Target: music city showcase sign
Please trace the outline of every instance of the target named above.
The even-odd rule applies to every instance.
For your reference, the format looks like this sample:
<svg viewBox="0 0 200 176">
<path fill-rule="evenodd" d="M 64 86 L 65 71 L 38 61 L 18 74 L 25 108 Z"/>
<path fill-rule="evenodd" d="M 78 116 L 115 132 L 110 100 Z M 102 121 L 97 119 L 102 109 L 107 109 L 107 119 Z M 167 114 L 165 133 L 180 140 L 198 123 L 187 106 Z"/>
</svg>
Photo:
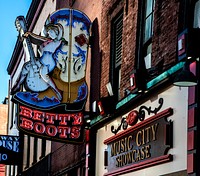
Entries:
<svg viewBox="0 0 200 176">
<path fill-rule="evenodd" d="M 15 23 L 24 47 L 25 56 L 29 58 L 24 64 L 17 80 L 10 91 L 13 96 L 12 100 L 18 104 L 18 125 L 19 129 L 28 134 L 39 137 L 44 137 L 48 139 L 72 143 L 78 143 L 82 141 L 83 134 L 84 109 L 88 93 L 88 87 L 85 79 L 86 73 L 86 67 L 90 33 L 91 22 L 87 16 L 82 12 L 72 9 L 65 8 L 56 11 L 51 14 L 46 21 L 41 35 L 35 34 L 27 30 L 25 18 L 22 16 L 17 17 Z M 33 49 L 33 45 L 38 45 L 40 56 L 36 57 Z"/>
<path fill-rule="evenodd" d="M 173 113 L 173 109 L 169 108 L 131 127 L 126 130 L 119 133 L 105 140 L 104 142 L 107 146 L 107 156 L 106 160 L 107 162 L 106 167 L 109 172 L 104 175 L 120 175 L 129 172 L 159 164 L 170 161 L 174 158 L 171 154 L 168 154 L 168 150 L 172 147 L 173 136 L 172 132 L 173 130 L 172 121 L 167 121 L 167 117 L 171 116 Z"/>
</svg>

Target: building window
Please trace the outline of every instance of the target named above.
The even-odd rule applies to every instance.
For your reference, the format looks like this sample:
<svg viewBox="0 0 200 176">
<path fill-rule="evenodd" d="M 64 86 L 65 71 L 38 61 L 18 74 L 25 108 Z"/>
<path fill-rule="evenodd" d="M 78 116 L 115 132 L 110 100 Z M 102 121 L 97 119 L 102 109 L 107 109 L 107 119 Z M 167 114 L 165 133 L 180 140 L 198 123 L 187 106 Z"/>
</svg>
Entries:
<svg viewBox="0 0 200 176">
<path fill-rule="evenodd" d="M 37 161 L 38 151 L 38 138 L 34 137 L 34 145 L 33 158 L 33 163 L 34 165 Z"/>
<path fill-rule="evenodd" d="M 153 27 L 154 16 L 155 0 L 144 0 L 144 5 L 143 3 L 141 11 L 143 14 L 143 23 L 141 27 L 143 28 L 142 41 L 142 53 L 145 63 L 146 69 L 152 68 L 151 67 L 151 61 L 152 45 Z"/>
<path fill-rule="evenodd" d="M 15 103 L 11 102 L 11 116 L 10 125 L 10 129 L 12 129 L 13 128 L 14 120 L 13 120 L 15 116 L 14 111 L 14 104 Z"/>
<path fill-rule="evenodd" d="M 16 171 L 14 165 L 13 168 L 13 176 L 17 175 L 15 173 Z"/>
<path fill-rule="evenodd" d="M 118 100 L 120 99 L 120 88 L 121 74 L 121 70 L 122 52 L 122 41 L 123 23 L 123 11 L 121 10 L 117 16 L 111 21 L 111 65 L 110 78 L 113 90 L 114 95 L 117 101 Z"/>
<path fill-rule="evenodd" d="M 43 158 L 46 154 L 46 140 L 44 139 L 42 139 L 41 152 L 41 157 L 39 158 Z"/>
<path fill-rule="evenodd" d="M 193 28 L 200 28 L 200 0 L 198 0 L 195 4 L 194 13 L 194 17 Z"/>
<path fill-rule="evenodd" d="M 150 38 L 151 40 L 151 38 L 153 34 L 153 22 L 154 6 L 154 0 L 145 0 L 145 12 L 144 10 L 145 14 L 144 25 L 145 25 L 144 30 L 144 42 L 147 42 Z"/>
<path fill-rule="evenodd" d="M 29 135 L 25 136 L 27 137 L 27 143 L 25 144 L 26 146 L 26 167 L 24 168 L 29 168 L 30 164 L 29 165 L 30 161 L 30 136 Z"/>
<path fill-rule="evenodd" d="M 10 164 L 9 166 L 6 167 L 9 167 L 9 173 L 8 171 L 9 175 L 11 175 L 12 167 Z"/>
</svg>

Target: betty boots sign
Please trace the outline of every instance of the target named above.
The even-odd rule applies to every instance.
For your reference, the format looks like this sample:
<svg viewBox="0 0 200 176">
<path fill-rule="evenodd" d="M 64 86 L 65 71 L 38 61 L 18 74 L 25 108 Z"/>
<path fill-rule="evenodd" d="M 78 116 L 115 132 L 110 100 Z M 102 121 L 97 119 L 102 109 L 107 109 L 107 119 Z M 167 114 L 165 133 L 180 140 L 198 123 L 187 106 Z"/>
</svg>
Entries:
<svg viewBox="0 0 200 176">
<path fill-rule="evenodd" d="M 81 112 L 73 113 L 53 113 L 49 111 L 47 112 L 43 111 L 33 110 L 24 106 L 19 106 L 19 121 L 18 119 L 19 124 L 18 125 L 22 131 L 27 132 L 32 135 L 36 135 L 39 137 L 45 137 L 51 139 L 52 139 L 56 138 L 57 140 L 70 142 L 75 143 L 81 142 L 83 138 L 82 125 L 83 127 L 83 113 Z"/>
<path fill-rule="evenodd" d="M 41 36 L 28 31 L 26 25 L 27 24 L 23 16 L 16 17 L 16 26 L 23 44 L 26 57 L 29 57 L 28 61 L 24 63 L 18 79 L 12 87 L 11 92 L 13 96 L 13 101 L 18 104 L 18 128 L 24 132 L 33 136 L 43 137 L 54 140 L 72 143 L 79 143 L 82 139 L 83 127 L 84 107 L 87 99 L 88 89 L 85 79 L 87 58 L 91 23 L 88 17 L 84 13 L 77 10 L 64 8 L 56 11 L 49 16 L 44 25 L 44 29 Z M 38 45 L 40 56 L 36 58 L 31 44 Z"/>
</svg>

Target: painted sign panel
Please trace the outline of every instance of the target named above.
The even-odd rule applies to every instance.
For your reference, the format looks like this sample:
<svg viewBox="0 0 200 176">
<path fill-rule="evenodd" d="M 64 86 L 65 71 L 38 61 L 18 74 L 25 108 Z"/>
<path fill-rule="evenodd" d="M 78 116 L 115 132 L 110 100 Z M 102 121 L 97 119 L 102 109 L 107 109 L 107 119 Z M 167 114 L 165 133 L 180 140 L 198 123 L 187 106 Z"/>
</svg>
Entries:
<svg viewBox="0 0 200 176">
<path fill-rule="evenodd" d="M 154 116 L 143 121 L 133 126 L 126 130 L 121 132 L 114 136 L 104 141 L 107 146 L 108 157 L 107 160 L 107 167 L 108 173 L 104 175 L 116 175 L 133 171 L 165 162 L 172 160 L 172 155 L 168 154 L 168 150 L 172 147 L 172 122 L 167 121 L 167 117 L 173 114 L 173 110 L 170 108 L 159 113 Z"/>
<path fill-rule="evenodd" d="M 54 120 L 60 120 L 62 114 L 68 121 L 67 126 L 60 126 L 60 122 L 58 122 L 59 130 L 56 125 L 48 130 L 50 130 L 52 134 L 55 128 L 59 131 L 62 128 L 67 128 L 71 125 L 76 122 L 72 120 L 75 116 L 81 118 L 81 123 L 78 124 L 81 132 L 82 128 L 82 124 L 84 108 L 87 99 L 88 91 L 87 84 L 85 80 L 86 72 L 86 67 L 90 33 L 91 22 L 89 19 L 84 13 L 77 10 L 64 8 L 56 11 L 51 14 L 46 21 L 41 36 L 28 31 L 26 27 L 26 22 L 23 16 L 16 17 L 16 26 L 23 44 L 26 57 L 31 59 L 25 63 L 22 68 L 21 74 L 12 88 L 11 92 L 13 95 L 13 101 L 19 105 L 19 111 L 18 128 L 33 135 L 38 135 L 37 131 L 45 136 L 49 137 L 53 140 L 63 140 L 62 135 L 53 135 L 46 131 L 45 131 L 43 127 L 47 130 L 49 126 L 47 125 L 50 117 L 47 117 L 43 114 L 53 114 Z M 40 124 L 40 128 L 38 125 L 38 131 L 34 129 L 34 124 L 39 124 L 33 121 L 39 119 L 35 119 L 35 111 L 39 112 L 38 118 L 42 118 L 44 120 L 39 120 Z M 23 124 L 24 115 L 26 118 L 26 124 L 28 119 L 32 120 L 33 126 L 27 128 Z M 33 50 L 32 44 L 38 45 L 38 51 L 39 55 L 37 58 Z M 24 109 L 32 110 L 28 118 L 24 113 Z M 72 134 L 67 129 L 64 135 Z M 63 138 L 67 139 L 70 143 L 70 138 L 66 137 Z M 72 130 L 75 127 L 70 127 Z M 71 141 L 74 142 L 74 137 Z"/>
<path fill-rule="evenodd" d="M 72 113 L 62 113 L 62 110 L 58 111 L 60 113 L 54 113 L 50 111 L 45 111 L 33 110 L 30 108 L 23 106 L 19 105 L 19 112 L 18 127 L 24 132 L 34 136 L 40 137 L 44 137 L 48 139 L 53 140 L 61 141 L 72 143 L 78 143 L 82 142 L 83 138 L 83 114 L 82 112 Z"/>
<path fill-rule="evenodd" d="M 21 163 L 20 159 L 22 156 L 20 150 L 20 137 L 18 136 L 2 135 L 0 135 L 0 164 L 13 165 L 17 165 L 20 161 Z"/>
</svg>

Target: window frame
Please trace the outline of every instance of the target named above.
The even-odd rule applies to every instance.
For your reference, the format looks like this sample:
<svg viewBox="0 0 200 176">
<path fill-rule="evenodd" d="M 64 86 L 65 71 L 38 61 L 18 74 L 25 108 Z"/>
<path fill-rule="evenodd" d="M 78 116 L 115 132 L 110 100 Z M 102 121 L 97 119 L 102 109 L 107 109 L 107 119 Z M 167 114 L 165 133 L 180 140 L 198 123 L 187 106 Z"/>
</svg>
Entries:
<svg viewBox="0 0 200 176">
<path fill-rule="evenodd" d="M 123 11 L 123 7 L 115 16 L 111 21 L 111 40 L 110 45 L 111 43 L 110 50 L 110 80 L 112 87 L 114 96 L 116 101 L 120 100 L 120 92 L 121 74 L 122 55 L 122 47 L 123 29 L 123 15 L 124 17 Z M 121 51 L 120 50 L 120 54 L 116 56 L 117 51 L 117 47 L 119 47 Z M 122 22 L 121 29 L 115 27 L 119 25 L 120 25 Z M 117 30 L 121 30 L 120 33 L 120 34 L 117 34 Z M 117 44 L 117 41 L 118 39 L 120 40 Z M 119 36 L 117 35 L 121 35 Z M 118 38 L 116 37 L 120 37 Z M 119 58 L 120 56 L 120 60 Z M 119 60 L 116 60 L 117 59 Z"/>
<path fill-rule="evenodd" d="M 146 65 L 145 57 L 152 53 L 152 40 L 153 36 L 154 20 L 155 6 L 156 0 L 152 0 L 152 10 L 147 16 L 146 13 L 146 2 L 149 0 L 143 0 L 138 2 L 138 12 L 137 31 L 137 39 L 136 44 L 137 42 L 136 51 L 136 62 L 135 60 L 136 69 L 140 69 L 145 70 L 149 69 L 153 66 L 151 65 L 152 59 L 152 55 L 150 55 L 150 58 L 149 65 L 147 68 Z M 145 20 L 151 15 L 152 15 L 151 26 L 151 36 L 147 39 L 145 41 L 145 28 L 146 22 Z"/>
<path fill-rule="evenodd" d="M 27 141 L 26 145 L 27 143 L 26 153 L 27 151 L 26 156 L 26 162 L 25 169 L 29 168 L 30 166 L 30 155 L 31 145 L 30 147 L 31 137 L 29 135 L 25 135 L 27 136 Z"/>
<path fill-rule="evenodd" d="M 33 161 L 32 165 L 33 165 L 37 162 L 38 152 L 38 138 L 36 137 L 34 137 L 34 141 L 33 152 Z"/>
<path fill-rule="evenodd" d="M 143 44 L 145 45 L 147 42 L 148 44 L 150 39 L 151 41 L 153 34 L 153 25 L 154 27 L 153 23 L 154 19 L 155 3 L 155 0 L 151 0 L 152 4 L 150 4 L 151 6 L 151 11 L 150 11 L 148 15 L 147 13 L 147 1 L 150 1 L 148 0 L 144 0 L 144 12 L 145 10 L 144 15 L 144 21 L 143 26 L 144 24 L 143 36 L 144 34 L 143 39 Z M 147 20 L 150 16 L 151 17 L 150 22 L 151 22 L 150 25 L 150 34 L 147 39 L 145 38 L 146 34 L 146 24 Z"/>
</svg>

